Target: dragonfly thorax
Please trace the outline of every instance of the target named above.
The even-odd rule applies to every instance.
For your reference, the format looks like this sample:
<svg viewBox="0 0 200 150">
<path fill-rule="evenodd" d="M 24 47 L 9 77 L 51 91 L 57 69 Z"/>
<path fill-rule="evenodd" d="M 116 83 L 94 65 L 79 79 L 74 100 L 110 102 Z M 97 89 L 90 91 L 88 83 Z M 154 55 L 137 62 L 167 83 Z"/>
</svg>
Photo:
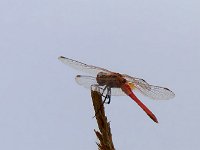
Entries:
<svg viewBox="0 0 200 150">
<path fill-rule="evenodd" d="M 97 82 L 100 86 L 108 86 L 112 88 L 113 87 L 120 88 L 125 82 L 126 84 L 126 79 L 123 78 L 121 74 L 117 73 L 112 73 L 108 74 L 103 72 L 99 72 L 101 73 L 98 73 L 96 78 Z"/>
</svg>

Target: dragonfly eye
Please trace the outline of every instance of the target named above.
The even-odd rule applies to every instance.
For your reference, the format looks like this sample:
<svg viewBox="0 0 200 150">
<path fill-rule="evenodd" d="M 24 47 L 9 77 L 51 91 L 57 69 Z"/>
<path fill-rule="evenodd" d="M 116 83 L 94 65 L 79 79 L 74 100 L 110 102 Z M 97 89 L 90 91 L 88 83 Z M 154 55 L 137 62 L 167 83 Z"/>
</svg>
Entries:
<svg viewBox="0 0 200 150">
<path fill-rule="evenodd" d="M 106 75 L 107 74 L 103 72 L 99 72 L 97 75 L 97 77 L 101 77 Z"/>
</svg>

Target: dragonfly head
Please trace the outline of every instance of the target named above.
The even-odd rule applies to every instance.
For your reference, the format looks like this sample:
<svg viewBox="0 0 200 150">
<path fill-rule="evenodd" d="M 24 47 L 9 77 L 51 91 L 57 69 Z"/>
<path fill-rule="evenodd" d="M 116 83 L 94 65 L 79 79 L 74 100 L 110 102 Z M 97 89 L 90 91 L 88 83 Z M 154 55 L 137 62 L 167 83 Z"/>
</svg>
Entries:
<svg viewBox="0 0 200 150">
<path fill-rule="evenodd" d="M 96 79 L 98 84 L 102 86 L 104 86 L 107 82 L 107 74 L 103 72 L 99 72 L 97 75 Z"/>
<path fill-rule="evenodd" d="M 108 74 L 104 72 L 103 72 L 99 72 L 97 75 L 97 77 L 104 77 Z"/>
</svg>

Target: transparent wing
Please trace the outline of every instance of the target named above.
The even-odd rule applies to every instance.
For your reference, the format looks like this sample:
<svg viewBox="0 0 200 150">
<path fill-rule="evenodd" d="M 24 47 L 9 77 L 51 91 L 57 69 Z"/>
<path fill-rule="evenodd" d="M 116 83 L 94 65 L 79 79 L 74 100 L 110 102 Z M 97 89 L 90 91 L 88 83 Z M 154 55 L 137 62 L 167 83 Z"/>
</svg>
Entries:
<svg viewBox="0 0 200 150">
<path fill-rule="evenodd" d="M 95 76 L 100 72 L 111 73 L 111 72 L 105 69 L 98 67 L 94 67 L 96 66 L 89 65 L 79 62 L 75 60 L 70 59 L 62 56 L 61 55 L 58 59 L 65 64 L 73 68 L 83 72 L 88 73 L 92 75 L 96 75 Z"/>
<path fill-rule="evenodd" d="M 78 84 L 88 89 L 90 89 L 92 85 L 98 85 L 97 81 L 96 83 L 96 78 L 95 77 L 82 75 L 77 75 L 75 79 Z"/>
<path fill-rule="evenodd" d="M 126 94 L 120 89 L 122 88 L 112 88 L 111 91 L 111 95 L 116 96 L 126 96 Z"/>
<path fill-rule="evenodd" d="M 148 89 L 141 87 L 143 86 L 137 85 L 136 84 L 137 89 L 143 94 L 153 99 L 160 100 L 166 100 L 171 99 L 175 97 L 175 94 L 170 90 L 168 88 L 162 87 L 157 86 L 149 85 L 149 88 Z"/>
<path fill-rule="evenodd" d="M 101 93 L 103 93 L 103 88 L 104 90 L 105 86 L 99 86 L 97 82 L 96 83 L 96 78 L 91 76 L 79 75 L 77 75 L 75 79 L 78 84 L 88 89 L 91 89 L 91 86 L 94 85 L 98 86 L 98 89 L 94 88 L 96 87 L 92 88 L 92 90 L 96 90 L 100 92 Z M 111 95 L 116 96 L 125 96 L 126 94 L 119 88 L 112 88 L 111 91 Z"/>
<path fill-rule="evenodd" d="M 132 77 L 127 75 L 123 75 L 123 77 L 130 83 L 128 84 L 133 84 L 133 90 L 137 90 L 140 91 L 143 95 L 147 96 L 153 99 L 160 100 L 167 100 L 172 98 L 176 96 L 175 95 L 172 91 L 167 88 L 158 86 L 154 86 L 147 83 L 145 80 L 137 78 Z"/>
<path fill-rule="evenodd" d="M 126 94 L 120 89 L 122 88 L 111 88 L 111 96 L 126 96 Z M 95 90 L 101 92 L 99 93 L 103 93 L 103 90 L 105 86 L 104 87 L 102 86 L 98 86 L 98 89 L 93 88 L 92 90 Z M 104 93 L 105 93 L 105 92 L 104 91 Z"/>
</svg>

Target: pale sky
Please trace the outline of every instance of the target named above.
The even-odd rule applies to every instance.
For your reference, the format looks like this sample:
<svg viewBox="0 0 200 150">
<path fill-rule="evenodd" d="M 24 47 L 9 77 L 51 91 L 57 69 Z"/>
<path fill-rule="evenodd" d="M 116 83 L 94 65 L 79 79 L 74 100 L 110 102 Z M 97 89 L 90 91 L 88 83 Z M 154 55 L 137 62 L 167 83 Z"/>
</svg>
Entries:
<svg viewBox="0 0 200 150">
<path fill-rule="evenodd" d="M 200 115 L 200 89 L 199 85 L 200 81 L 200 0 L 185 1 L 177 0 L 142 0 L 108 0 L 59 0 L 55 1 L 51 0 L 0 0 L 0 105 L 0 150 L 92 150 L 97 149 L 96 143 L 97 140 L 93 130 L 97 129 L 96 120 L 92 118 L 94 114 L 90 92 L 77 84 L 74 79 L 76 75 L 81 73 L 61 63 L 57 58 L 61 55 L 89 64 L 94 65 L 118 72 L 145 79 L 149 84 L 164 86 L 172 90 L 177 95 L 174 99 L 166 101 L 156 101 L 136 93 L 140 100 L 148 106 L 158 119 L 159 124 L 154 123 L 133 100 L 126 96 L 120 97 L 112 97 L 111 105 L 106 105 L 106 112 L 111 125 L 113 140 L 116 150 L 184 150 L 200 148 Z"/>
</svg>

